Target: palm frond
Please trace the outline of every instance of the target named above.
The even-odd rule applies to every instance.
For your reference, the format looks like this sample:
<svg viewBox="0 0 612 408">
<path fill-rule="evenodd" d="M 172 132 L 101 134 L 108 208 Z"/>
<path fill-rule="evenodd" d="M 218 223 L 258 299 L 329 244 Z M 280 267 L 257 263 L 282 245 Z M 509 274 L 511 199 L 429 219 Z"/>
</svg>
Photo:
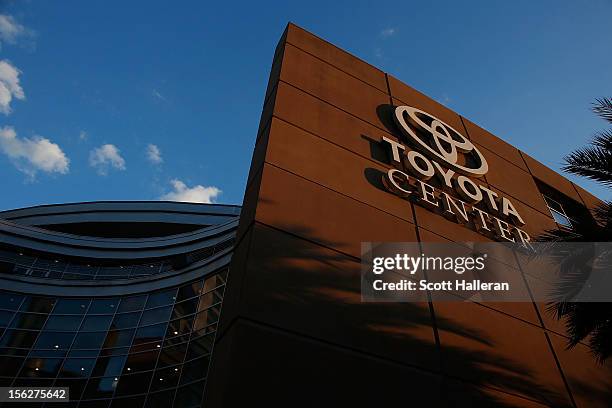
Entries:
<svg viewBox="0 0 612 408">
<path fill-rule="evenodd" d="M 603 97 L 605 98 L 600 98 L 596 99 L 596 101 L 593 105 L 592 110 L 598 115 L 608 122 L 612 123 L 612 99 Z"/>
<path fill-rule="evenodd" d="M 608 186 L 612 187 L 612 131 L 606 131 L 600 133 L 591 141 L 589 146 L 576 150 L 568 155 L 564 158 L 565 164 L 563 168 L 564 171 L 592 179 Z"/>
<path fill-rule="evenodd" d="M 567 347 L 572 348 L 581 342 L 588 342 L 591 353 L 600 364 L 604 364 L 612 355 L 612 303 L 591 303 L 571 302 L 576 287 L 582 287 L 589 277 L 589 270 L 584 268 L 588 263 L 578 257 L 571 257 L 563 262 L 560 269 L 562 274 L 556 291 L 557 299 L 548 305 L 548 310 L 559 320 L 564 320 L 568 336 Z M 606 130 L 598 133 L 586 147 L 576 150 L 564 158 L 565 164 L 562 170 L 578 175 L 586 177 L 612 188 L 612 130 Z M 556 242 L 612 242 L 612 202 L 605 202 L 593 211 L 596 223 L 582 218 L 575 220 L 572 226 L 572 230 L 562 229 L 548 231 L 540 236 L 538 240 L 550 242 L 553 249 Z M 600 98 L 593 105 L 592 110 L 603 119 L 612 123 L 612 98 Z M 612 262 L 608 257 L 604 266 L 605 271 L 610 270 Z"/>
<path fill-rule="evenodd" d="M 609 129 L 596 133 L 593 139 L 590 143 L 595 146 L 605 150 L 612 151 L 612 129 Z"/>
<path fill-rule="evenodd" d="M 612 241 L 612 201 L 604 201 L 602 204 L 594 209 L 594 216 L 596 220 L 603 228 L 607 233 L 607 239 L 603 239 L 602 241 Z"/>
</svg>

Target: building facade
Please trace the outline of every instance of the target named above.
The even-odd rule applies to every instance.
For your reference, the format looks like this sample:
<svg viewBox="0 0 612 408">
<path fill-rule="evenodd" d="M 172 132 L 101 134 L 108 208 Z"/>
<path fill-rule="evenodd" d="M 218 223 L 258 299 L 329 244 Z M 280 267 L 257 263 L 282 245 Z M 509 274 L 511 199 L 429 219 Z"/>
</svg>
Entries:
<svg viewBox="0 0 612 408">
<path fill-rule="evenodd" d="M 200 407 L 233 247 L 240 208 L 235 206 L 208 205 L 162 202 L 98 202 L 34 207 L 0 213 L 0 332 L 0 385 L 16 387 L 69 387 L 70 402 L 52 403 L 34 403 L 29 406 L 94 407 Z M 16 406 L 28 406 L 20 401 Z"/>
<path fill-rule="evenodd" d="M 596 364 L 583 343 L 567 351 L 565 327 L 546 311 L 546 305 L 536 302 L 503 303 L 453 302 L 374 303 L 362 301 L 360 282 L 361 242 L 476 242 L 528 240 L 549 229 L 571 225 L 573 218 L 589 219 L 598 199 L 528 155 L 393 77 L 290 23 L 276 48 L 251 165 L 205 401 L 212 407 L 235 406 L 246 396 L 260 404 L 306 406 L 434 406 L 605 407 L 612 401 L 612 371 Z M 502 265 L 507 276 L 521 276 L 521 264 Z"/>
<path fill-rule="evenodd" d="M 593 220 L 590 211 L 601 202 L 594 196 L 516 148 L 402 82 L 296 26 L 289 23 L 275 52 L 242 207 L 159 202 L 105 202 L 43 206 L 0 213 L 0 386 L 69 386 L 71 403 L 46 403 L 45 407 L 235 407 L 246 403 L 257 406 L 402 406 L 607 407 L 612 399 L 612 372 L 609 366 L 598 366 L 583 343 L 567 351 L 565 326 L 547 312 L 546 305 L 538 302 L 443 302 L 424 299 L 415 303 L 361 301 L 361 246 L 363 242 L 479 242 L 512 241 L 525 244 L 546 230 L 571 226 L 576 219 Z M 508 276 L 524 276 L 520 262 L 501 265 Z"/>
</svg>

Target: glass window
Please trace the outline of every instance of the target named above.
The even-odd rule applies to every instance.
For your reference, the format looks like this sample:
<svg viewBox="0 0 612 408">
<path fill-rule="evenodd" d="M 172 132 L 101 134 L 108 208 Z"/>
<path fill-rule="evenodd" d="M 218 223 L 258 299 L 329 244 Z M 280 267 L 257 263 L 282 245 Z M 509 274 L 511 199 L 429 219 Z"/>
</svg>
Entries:
<svg viewBox="0 0 612 408">
<path fill-rule="evenodd" d="M 87 382 L 87 379 L 68 379 L 58 378 L 53 385 L 56 387 L 69 387 L 69 392 L 70 400 L 78 400 L 81 396 Z M 64 408 L 68 408 L 68 404 L 64 402 L 62 407 L 67 406 Z M 49 405 L 49 403 L 46 404 Z"/>
<path fill-rule="evenodd" d="M 36 339 L 38 332 L 36 331 L 19 330 L 13 329 L 7 329 L 4 333 L 0 342 L 0 347 L 30 348 Z"/>
<path fill-rule="evenodd" d="M 24 297 L 24 296 L 19 295 L 7 292 L 2 292 L 0 295 L 0 308 L 4 309 L 13 310 L 17 310 L 19 307 Z"/>
<path fill-rule="evenodd" d="M 118 376 L 122 373 L 127 356 L 123 355 L 124 356 L 99 357 L 97 361 L 93 370 L 93 376 Z"/>
<path fill-rule="evenodd" d="M 65 272 L 69 272 L 82 275 L 95 275 L 99 267 L 97 266 L 86 264 L 69 264 Z"/>
<path fill-rule="evenodd" d="M 147 396 L 147 401 L 145 407 L 148 408 L 165 408 L 173 406 L 173 403 L 175 391 L 176 390 L 172 389 L 166 391 L 154 393 Z"/>
<path fill-rule="evenodd" d="M 544 198 L 546 203 L 549 208 L 562 213 L 564 212 L 563 208 L 561 204 L 555 200 L 545 195 L 543 196 Z"/>
<path fill-rule="evenodd" d="M 181 344 L 175 345 L 163 348 L 160 354 L 158 365 L 158 368 L 180 364 L 183 362 L 186 353 L 187 347 L 187 343 L 183 343 Z"/>
<path fill-rule="evenodd" d="M 68 351 L 64 349 L 58 349 L 32 349 L 29 354 L 29 357 L 52 358 L 64 358 Z"/>
<path fill-rule="evenodd" d="M 151 372 L 146 372 L 142 373 L 127 375 L 119 376 L 120 380 L 117 386 L 116 396 L 134 395 L 135 394 L 146 393 L 149 387 L 150 382 L 152 374 Z"/>
<path fill-rule="evenodd" d="M 99 279 L 108 279 L 119 278 L 127 276 L 127 272 L 124 268 L 120 267 L 101 267 L 98 271 L 96 278 Z"/>
<path fill-rule="evenodd" d="M 164 341 L 162 347 L 168 347 L 174 345 L 180 344 L 188 341 L 190 336 L 190 334 L 184 334 L 186 335 L 181 335 L 164 339 Z"/>
<path fill-rule="evenodd" d="M 170 316 L 172 310 L 172 306 L 165 306 L 167 307 L 162 307 L 145 311 L 140 322 L 140 326 L 158 323 L 161 322 L 167 322 Z"/>
<path fill-rule="evenodd" d="M 199 382 L 194 384 L 193 384 L 177 389 L 176 394 L 174 405 L 176 407 L 197 407 L 201 402 L 202 396 L 204 389 L 204 382 Z"/>
<path fill-rule="evenodd" d="M 205 309 L 222 301 L 223 297 L 222 289 L 216 289 L 201 296 L 200 301 L 198 306 L 198 310 L 200 311 Z"/>
<path fill-rule="evenodd" d="M 87 309 L 89 305 L 90 301 L 89 299 L 59 299 L 53 311 L 53 314 L 75 314 L 80 315 L 84 314 Z"/>
<path fill-rule="evenodd" d="M 220 309 L 218 305 L 215 307 L 211 308 L 197 314 L 195 318 L 193 331 L 198 331 L 204 329 L 208 326 L 218 321 Z"/>
<path fill-rule="evenodd" d="M 175 367 L 169 367 L 161 369 L 156 370 L 153 376 L 151 386 L 151 391 L 156 391 L 177 386 L 180 375 L 180 366 Z"/>
<path fill-rule="evenodd" d="M 114 392 L 118 382 L 118 377 L 105 377 L 103 378 L 94 378 L 90 379 L 84 391 L 82 399 L 86 399 L 107 398 L 111 397 Z"/>
<path fill-rule="evenodd" d="M 49 313 L 52 309 L 56 300 L 52 298 L 34 297 L 28 297 L 22 302 L 20 310 L 22 311 L 38 313 Z"/>
<path fill-rule="evenodd" d="M 55 403 L 49 402 L 44 405 L 45 408 L 77 408 L 79 403 L 78 399 L 74 401 L 64 402 L 59 402 Z M 71 399 L 73 399 L 72 396 L 72 392 L 71 390 L 70 395 Z"/>
<path fill-rule="evenodd" d="M 216 274 L 206 279 L 204 283 L 203 290 L 203 292 L 208 292 L 215 288 L 216 288 L 224 284 L 225 282 L 224 274 Z"/>
<path fill-rule="evenodd" d="M 134 338 L 134 344 L 146 343 L 153 342 L 159 342 L 163 337 L 166 331 L 166 323 L 155 325 L 143 327 L 138 329 Z"/>
<path fill-rule="evenodd" d="M 125 330 L 112 330 L 107 333 L 106 339 L 103 346 L 104 348 L 117 347 L 125 347 L 131 345 L 132 339 L 136 329 L 127 329 Z"/>
<path fill-rule="evenodd" d="M 49 358 L 28 358 L 25 362 L 23 367 L 20 372 L 19 377 L 55 377 L 63 360 L 56 358 L 55 359 Z"/>
<path fill-rule="evenodd" d="M 117 307 L 118 299 L 112 298 L 110 299 L 97 299 L 93 301 L 89 309 L 88 314 L 113 314 Z"/>
<path fill-rule="evenodd" d="M 68 354 L 69 358 L 90 357 L 97 357 L 99 350 L 95 349 L 89 350 L 76 350 L 72 349 Z"/>
<path fill-rule="evenodd" d="M 82 317 L 80 316 L 53 315 L 51 315 L 47 321 L 45 326 L 45 330 L 64 331 L 77 330 L 80 324 Z"/>
<path fill-rule="evenodd" d="M 0 371 L 0 375 L 7 377 L 15 377 L 19 371 L 24 361 L 24 359 L 20 357 L 16 357 L 0 356 L 0 366 L 3 369 Z"/>
<path fill-rule="evenodd" d="M 16 328 L 28 329 L 35 330 L 40 330 L 44 324 L 46 319 L 47 319 L 47 315 L 40 314 L 26 313 L 17 313 L 10 326 Z"/>
<path fill-rule="evenodd" d="M 113 348 L 106 348 L 108 349 L 103 348 L 100 352 L 100 356 L 114 356 L 125 355 L 129 353 L 129 347 L 117 347 Z"/>
<path fill-rule="evenodd" d="M 81 327 L 81 331 L 107 331 L 114 316 L 110 315 L 95 315 L 93 316 L 86 316 Z"/>
<path fill-rule="evenodd" d="M 108 408 L 111 401 L 110 399 L 104 399 L 106 400 L 102 400 L 84 401 L 80 402 L 78 406 L 81 408 Z"/>
<path fill-rule="evenodd" d="M 174 309 L 172 319 L 190 315 L 196 312 L 196 308 L 198 303 L 198 297 L 183 301 L 174 305 Z"/>
<path fill-rule="evenodd" d="M 183 384 L 191 382 L 205 377 L 208 369 L 209 361 L 209 356 L 205 356 L 185 363 L 182 368 L 182 373 L 180 382 Z"/>
<path fill-rule="evenodd" d="M 147 309 L 172 304 L 175 302 L 177 289 L 172 289 L 161 292 L 154 293 L 149 296 L 146 306 Z"/>
<path fill-rule="evenodd" d="M 24 265 L 31 265 L 36 261 L 36 257 L 34 256 L 30 256 L 30 255 L 19 252 L 18 262 Z"/>
<path fill-rule="evenodd" d="M 572 224 L 571 220 L 567 215 L 564 208 L 560 203 L 553 199 L 545 195 L 544 194 L 544 199 L 546 203 L 553 218 L 558 225 L 568 228 L 572 228 Z"/>
<path fill-rule="evenodd" d="M 94 364 L 96 360 L 95 358 L 74 358 L 70 359 L 66 359 L 60 372 L 60 376 L 65 377 L 89 377 L 93 368 Z"/>
<path fill-rule="evenodd" d="M 132 311 L 141 310 L 145 304 L 147 299 L 147 295 L 142 295 L 140 296 L 128 297 L 122 299 L 119 307 L 118 312 L 127 312 Z"/>
<path fill-rule="evenodd" d="M 121 329 L 135 327 L 137 326 L 142 312 L 138 311 L 140 312 L 128 313 L 116 314 L 114 318 L 113 322 L 111 326 L 114 329 Z"/>
<path fill-rule="evenodd" d="M 127 407 L 134 408 L 140 408 L 143 406 L 146 396 L 142 395 L 140 396 L 131 397 L 123 398 L 117 398 L 112 400 L 110 408 L 123 408 Z"/>
<path fill-rule="evenodd" d="M 40 349 L 68 349 L 70 346 L 75 335 L 75 332 L 42 332 L 36 341 L 35 348 Z"/>
<path fill-rule="evenodd" d="M 155 268 L 150 265 L 133 265 L 131 269 L 130 274 L 131 277 L 140 276 L 146 276 L 150 275 L 155 272 Z"/>
<path fill-rule="evenodd" d="M 0 347 L 0 355 L 11 356 L 27 356 L 29 351 L 29 349 L 22 349 L 12 348 Z"/>
<path fill-rule="evenodd" d="M 0 259 L 0 273 L 5 274 L 13 274 L 15 269 L 15 265 L 11 262 L 6 262 Z"/>
<path fill-rule="evenodd" d="M 173 338 L 177 336 L 187 336 L 186 341 L 190 333 L 193 321 L 193 317 L 189 317 L 185 318 L 171 321 L 168 326 L 166 335 L 166 339 Z"/>
<path fill-rule="evenodd" d="M 45 277 L 53 279 L 58 279 L 63 277 L 63 272 L 57 271 L 49 271 L 46 275 Z"/>
<path fill-rule="evenodd" d="M 180 302 L 184 300 L 192 298 L 199 295 L 202 287 L 202 281 L 198 281 L 184 286 L 178 289 L 177 302 Z"/>
<path fill-rule="evenodd" d="M 72 348 L 75 349 L 95 349 L 100 348 L 104 341 L 104 337 L 98 333 L 92 332 L 82 332 L 77 335 Z"/>
<path fill-rule="evenodd" d="M 564 214 L 558 212 L 554 210 L 551 210 L 551 213 L 556 223 L 564 227 L 568 228 L 572 228 L 572 224 L 570 219 Z"/>
<path fill-rule="evenodd" d="M 151 370 L 155 367 L 157 359 L 159 352 L 158 350 L 154 350 L 150 351 L 144 352 L 139 353 L 129 354 L 127 359 L 125 363 L 123 372 L 128 374 L 143 371 Z"/>
<path fill-rule="evenodd" d="M 188 349 L 186 360 L 190 360 L 195 358 L 209 354 L 212 352 L 213 345 L 214 343 L 215 333 L 210 333 L 212 334 L 205 335 L 195 339 L 192 339 L 189 344 Z"/>
<path fill-rule="evenodd" d="M 206 334 L 211 333 L 217 330 L 217 324 L 219 323 L 214 323 L 197 330 L 193 331 L 192 335 L 193 337 L 197 337 L 202 336 Z"/>
</svg>

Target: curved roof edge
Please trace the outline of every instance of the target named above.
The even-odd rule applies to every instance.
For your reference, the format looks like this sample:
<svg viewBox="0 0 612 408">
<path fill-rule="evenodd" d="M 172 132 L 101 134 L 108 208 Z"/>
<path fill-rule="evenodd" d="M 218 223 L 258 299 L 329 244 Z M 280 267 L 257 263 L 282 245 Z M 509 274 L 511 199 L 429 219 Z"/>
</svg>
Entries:
<svg viewBox="0 0 612 408">
<path fill-rule="evenodd" d="M 95 201 L 89 202 L 42 205 L 4 211 L 0 211 L 0 218 L 23 225 L 40 226 L 55 224 L 91 222 L 169 222 L 208 226 L 214 224 L 219 224 L 236 217 L 240 214 L 241 207 L 236 205 L 208 204 L 162 201 Z"/>
<path fill-rule="evenodd" d="M 150 201 L 104 201 L 98 202 L 47 205 L 0 212 L 0 243 L 45 252 L 60 254 L 67 256 L 114 259 L 138 259 L 168 256 L 184 253 L 208 246 L 235 233 L 237 227 L 241 206 Z M 113 238 L 95 237 L 58 232 L 43 228 L 46 222 L 49 225 L 63 222 L 134 223 L 156 223 L 171 222 L 203 226 L 189 232 L 158 237 L 130 238 Z"/>
</svg>

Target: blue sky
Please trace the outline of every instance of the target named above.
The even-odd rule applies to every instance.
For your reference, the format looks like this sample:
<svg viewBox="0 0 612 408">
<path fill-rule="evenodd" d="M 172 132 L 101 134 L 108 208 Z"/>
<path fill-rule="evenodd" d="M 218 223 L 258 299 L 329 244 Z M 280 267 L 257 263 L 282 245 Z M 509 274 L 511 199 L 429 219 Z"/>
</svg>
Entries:
<svg viewBox="0 0 612 408">
<path fill-rule="evenodd" d="M 557 170 L 564 155 L 583 145 L 594 133 L 607 125 L 588 110 L 595 97 L 612 96 L 612 33 L 609 29 L 612 5 L 609 1 L 397 2 L 239 2 L 165 1 L 0 1 L 0 81 L 4 81 L 4 94 L 0 88 L 0 127 L 5 147 L 0 156 L 2 182 L 0 210 L 40 204 L 97 200 L 129 200 L 185 197 L 234 204 L 241 203 L 274 47 L 287 22 L 292 21 L 395 76 L 460 113 Z M 611 199 L 609 191 L 583 180 L 578 183 L 603 198 Z"/>
</svg>

